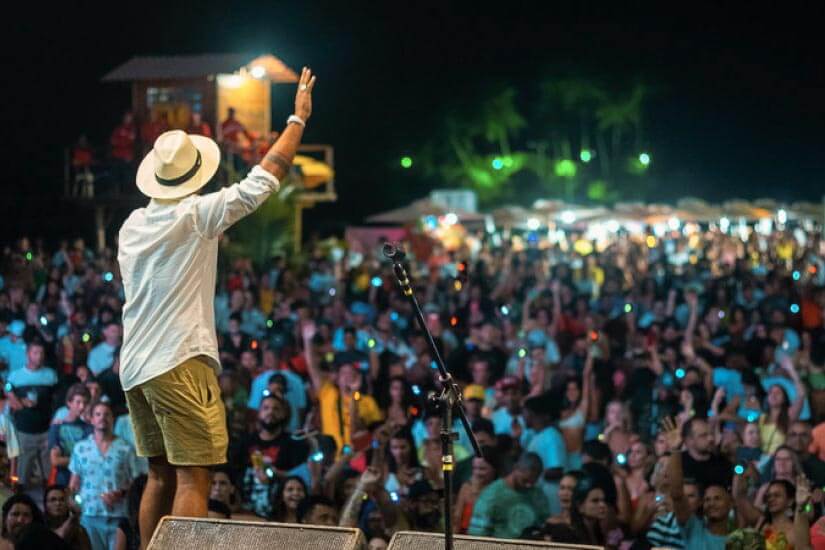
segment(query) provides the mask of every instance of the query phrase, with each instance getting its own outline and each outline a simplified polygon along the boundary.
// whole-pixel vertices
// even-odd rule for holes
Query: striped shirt
[[[647,533],[647,541],[654,547],[661,547],[679,549],[685,548],[685,541],[680,527],[673,512],[669,512],[666,514],[657,516],[653,521]]]

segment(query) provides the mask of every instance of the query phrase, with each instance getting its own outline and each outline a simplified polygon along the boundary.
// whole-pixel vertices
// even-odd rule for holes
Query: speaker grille
[[[541,550],[563,550],[600,549],[600,547],[564,544],[548,542],[496,539],[455,535],[454,540],[454,550],[522,550],[536,549]],[[444,534],[409,532],[398,532],[393,536],[388,550],[444,550]]]
[[[363,534],[357,529],[257,522],[243,522],[230,520],[165,517],[160,523],[148,547],[149,550],[335,550],[362,550],[365,546]]]

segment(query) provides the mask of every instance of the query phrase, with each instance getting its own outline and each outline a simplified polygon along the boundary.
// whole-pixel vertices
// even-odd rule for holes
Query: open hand
[[[362,474],[359,483],[363,491],[369,492],[375,489],[382,476],[381,472],[378,468],[372,467],[368,467]]]
[[[662,422],[662,429],[668,444],[668,448],[673,452],[680,452],[682,443],[681,428],[672,417],[665,417]]]
[[[303,120],[307,121],[311,115],[312,111],[312,91],[314,87],[316,79],[312,74],[310,68],[304,67],[301,74],[299,81],[295,99],[295,114]]]
[[[797,507],[803,507],[811,500],[811,491],[810,482],[805,475],[801,474],[797,476],[796,485],[796,493],[795,498]]]

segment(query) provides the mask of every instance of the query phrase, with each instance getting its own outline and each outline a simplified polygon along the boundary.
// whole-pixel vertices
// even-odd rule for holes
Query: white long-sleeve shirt
[[[210,194],[189,196],[179,201],[151,200],[148,206],[133,211],[120,229],[118,257],[126,300],[123,311],[124,338],[120,358],[120,377],[124,389],[129,390],[172,369],[191,357],[203,355],[209,358],[218,375],[220,368],[214,314],[214,303],[219,235],[233,224],[259,207],[279,186],[278,179],[257,165],[243,181]]]

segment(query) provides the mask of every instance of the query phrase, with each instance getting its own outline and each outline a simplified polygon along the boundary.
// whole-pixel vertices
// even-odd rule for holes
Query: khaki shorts
[[[144,457],[154,457],[165,456],[170,464],[180,466],[207,466],[225,463],[228,443],[225,411],[218,382],[213,370],[203,357],[194,357],[169,371],[146,382],[126,392],[126,398],[134,431],[137,455]]]

